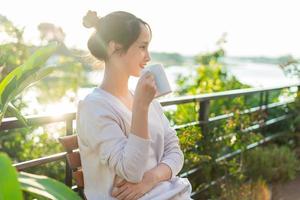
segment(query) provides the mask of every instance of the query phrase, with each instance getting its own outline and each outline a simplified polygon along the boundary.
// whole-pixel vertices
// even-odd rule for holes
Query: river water
[[[283,71],[278,65],[270,64],[257,63],[245,62],[229,61],[224,65],[228,73],[236,77],[239,81],[252,87],[269,87],[281,85],[293,84],[298,82],[298,78],[291,78],[286,76]],[[170,66],[165,69],[168,79],[173,90],[177,90],[176,79],[180,74],[184,76],[192,76],[195,72],[196,66],[191,66],[187,67],[181,66]],[[89,73],[89,79],[93,84],[97,85],[101,82],[103,75],[103,71],[97,71]],[[138,78],[131,77],[129,81],[129,88],[134,90],[137,84]],[[83,97],[92,90],[90,88],[81,88],[81,91],[79,91],[79,96]]]
[[[225,68],[230,74],[235,76],[241,83],[247,84],[253,87],[267,87],[283,85],[297,83],[299,79],[287,78],[279,66],[272,64],[267,64],[244,62],[238,62],[233,60],[225,62]],[[27,114],[33,114],[32,109],[38,110],[38,113],[53,115],[58,115],[67,112],[72,112],[76,110],[76,106],[78,101],[84,98],[87,94],[91,92],[93,88],[80,88],[76,94],[65,94],[66,98],[64,98],[59,102],[54,103],[47,105],[39,105],[37,101],[34,101],[36,94],[34,90],[29,90],[25,95],[28,100],[28,107],[25,112]],[[173,91],[177,91],[176,79],[179,74],[183,76],[192,76],[195,72],[196,66],[191,66],[187,67],[181,66],[171,66],[166,68],[165,69],[166,73],[172,89]],[[88,74],[88,78],[92,84],[97,85],[100,83],[103,77],[103,70],[101,71],[93,71]],[[130,77],[129,82],[129,88],[133,90],[135,89],[138,79],[134,77]],[[76,100],[72,103],[70,102],[68,96],[70,96]],[[174,95],[170,94],[161,98],[171,97]]]

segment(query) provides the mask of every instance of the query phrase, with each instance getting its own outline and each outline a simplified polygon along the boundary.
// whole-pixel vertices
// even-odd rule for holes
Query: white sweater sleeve
[[[79,133],[79,137],[86,141],[93,151],[99,152],[99,162],[104,165],[107,165],[115,171],[118,176],[123,178],[130,182],[136,183],[141,182],[143,177],[148,156],[151,142],[150,139],[144,139],[133,134],[129,134],[128,139],[120,127],[120,122],[109,105],[103,102],[83,101],[81,104],[79,112],[80,116],[80,122],[82,133]]]
[[[163,125],[164,127],[164,152],[163,157],[161,161],[161,163],[167,164],[171,169],[172,173],[172,178],[176,176],[181,170],[183,166],[184,160],[184,155],[181,149],[180,150],[179,140],[176,132],[170,125],[169,121],[165,115],[161,106],[159,102],[157,100],[156,102],[157,106],[161,116]]]

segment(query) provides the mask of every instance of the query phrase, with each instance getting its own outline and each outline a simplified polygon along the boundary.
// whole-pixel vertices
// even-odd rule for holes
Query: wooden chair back
[[[80,193],[83,194],[84,184],[83,173],[81,165],[81,160],[78,147],[78,141],[76,133],[75,135],[63,136],[58,138],[59,141],[62,145],[67,153],[66,157],[67,159],[68,164],[72,171],[72,177],[75,181]]]

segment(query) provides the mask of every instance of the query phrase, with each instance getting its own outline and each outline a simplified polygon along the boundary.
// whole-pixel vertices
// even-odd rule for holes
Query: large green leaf
[[[1,101],[3,104],[7,104],[8,103],[19,94],[23,91],[18,89],[20,88],[21,84],[22,85],[25,80],[31,80],[31,77],[35,75],[35,74],[41,69],[37,67],[29,70],[29,69],[23,72],[21,77],[18,80],[16,75],[12,80],[11,80],[3,91],[1,97]],[[32,83],[28,83],[29,86]]]
[[[3,109],[5,106],[5,104],[10,103],[7,101],[9,97],[17,87],[17,77],[15,76],[6,86],[3,90],[2,94],[1,95],[1,112],[4,112]]]
[[[21,186],[22,190],[37,194],[38,195],[51,199],[56,200],[81,200],[81,198],[73,191],[65,185],[62,183],[48,177],[44,176],[31,174],[23,172],[20,172],[19,179],[20,184],[21,182]]]
[[[8,99],[7,95],[4,96],[7,98],[3,99],[2,97],[5,90],[5,88],[10,87],[10,89],[14,85],[18,85],[20,81],[24,80],[29,75],[28,72],[35,68],[37,68],[42,67],[42,66],[53,53],[57,50],[58,46],[55,44],[51,44],[47,46],[42,48],[41,48],[34,52],[32,56],[22,65],[18,67],[11,72],[1,81],[0,86],[0,92],[1,100],[0,105],[4,106],[3,105],[7,102],[3,102]],[[10,83],[12,86],[9,86]],[[23,76],[26,75],[25,77]]]
[[[13,167],[11,161],[7,155],[3,153],[0,153],[0,200],[6,200],[10,199],[15,200],[23,200],[22,195],[20,183],[18,182],[16,169]]]
[[[57,68],[53,67],[45,67],[47,68],[38,69],[24,80],[17,86],[14,87],[16,88],[12,88],[8,87],[4,90],[9,92],[4,92],[2,98],[4,96],[6,96],[4,94],[9,94],[9,97],[7,97],[8,99],[6,100],[4,105],[1,105],[1,107],[0,112],[1,110],[0,119],[0,124],[1,126],[2,119],[4,116],[8,108],[8,103],[15,97],[19,94],[27,87],[42,79],[47,76],[51,73]],[[11,108],[10,107],[11,110],[20,121],[25,125],[27,124],[27,122],[25,118],[16,110],[14,110]],[[12,86],[14,84],[9,84],[9,86]],[[10,83],[13,83],[15,79],[12,79],[14,80]]]
[[[41,69],[42,66],[47,60],[58,48],[57,44],[54,43],[39,49],[22,65],[14,70],[10,73],[1,81],[0,86],[0,126],[3,117],[4,117],[8,107],[8,103],[19,94],[27,87],[35,82],[40,80],[52,72],[54,68],[49,68]],[[19,114],[15,117],[22,120]]]
[[[12,94],[12,98],[16,97],[19,94],[26,88],[30,86],[44,78],[50,74],[55,70],[58,68],[54,67],[45,67],[47,68],[42,68],[37,71],[34,72],[24,80],[18,85],[16,90],[14,90]]]

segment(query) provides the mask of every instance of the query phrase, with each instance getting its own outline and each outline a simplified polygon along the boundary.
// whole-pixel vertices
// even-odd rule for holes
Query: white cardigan
[[[84,191],[88,200],[110,200],[115,198],[111,197],[111,193],[114,179],[117,176],[125,179],[130,182],[140,182],[145,172],[155,167],[160,163],[165,163],[171,168],[172,174],[172,178],[168,181],[161,182],[139,200],[150,200],[178,199],[183,200],[190,199],[191,190],[191,186],[189,182],[186,178],[180,178],[176,176],[179,173],[183,166],[184,157],[179,145],[179,141],[175,130],[171,128],[168,120],[164,114],[161,105],[157,100],[153,100],[150,104],[148,118],[150,139],[144,139],[135,135],[130,133],[131,119],[131,112],[118,98],[106,91],[100,88],[95,88],[92,93],[86,96],[84,100],[80,101],[78,105],[77,120],[77,124],[78,138],[84,178],[85,187]]]

